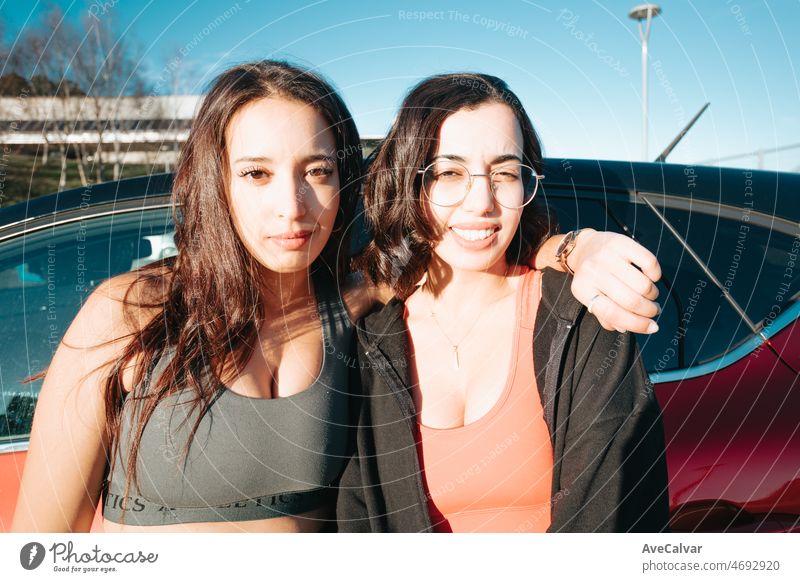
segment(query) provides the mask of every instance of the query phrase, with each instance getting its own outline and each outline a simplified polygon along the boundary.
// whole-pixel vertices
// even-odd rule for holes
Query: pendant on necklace
[[[455,370],[457,370],[460,368],[459,363],[458,351],[458,347],[457,345],[453,345],[453,365]]]

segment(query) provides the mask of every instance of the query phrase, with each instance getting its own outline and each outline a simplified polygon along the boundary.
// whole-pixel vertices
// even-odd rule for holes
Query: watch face
[[[556,257],[560,256],[573,241],[576,237],[576,231],[570,231],[561,242],[557,248],[556,253]]]

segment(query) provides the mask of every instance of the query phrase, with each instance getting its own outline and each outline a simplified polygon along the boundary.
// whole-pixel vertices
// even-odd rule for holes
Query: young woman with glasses
[[[569,292],[570,276],[550,269],[529,269],[532,253],[548,234],[549,221],[544,207],[536,203],[542,164],[540,143],[528,115],[503,81],[487,75],[453,74],[427,78],[410,91],[372,166],[365,187],[365,209],[374,237],[359,264],[374,283],[391,285],[398,297],[362,320],[357,327],[361,393],[353,402],[357,426],[351,444],[351,456],[340,484],[337,514],[341,531],[533,532],[542,531],[661,531],[667,526],[667,477],[661,414],[631,334],[606,331]]]

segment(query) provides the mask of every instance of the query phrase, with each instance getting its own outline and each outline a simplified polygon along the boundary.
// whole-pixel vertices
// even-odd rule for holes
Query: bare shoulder
[[[128,337],[142,329],[157,313],[158,309],[152,306],[158,301],[158,293],[154,291],[153,286],[138,272],[130,272],[115,276],[101,283],[88,297],[64,337],[64,342],[78,348],[88,348],[100,342],[116,341]]]
[[[60,367],[71,361],[80,361],[84,374],[90,374],[94,371],[102,371],[105,375],[112,369],[136,334],[164,310],[159,304],[163,301],[164,285],[159,285],[170,275],[166,270],[160,273],[151,270],[127,272],[111,278],[100,284],[88,297],[65,334],[57,353],[60,357],[51,362],[48,373],[60,374]],[[126,391],[134,386],[137,367],[141,360],[140,356],[134,355],[123,371],[122,382]]]
[[[368,314],[374,306],[378,305],[382,306],[389,302],[394,296],[394,292],[386,285],[375,285],[360,273],[356,272],[348,275],[341,293],[342,299],[352,321],[356,322]]]
[[[342,300],[347,310],[351,321],[356,322],[364,316],[370,309],[375,300],[372,294],[372,287],[359,272],[349,274],[341,291]]]

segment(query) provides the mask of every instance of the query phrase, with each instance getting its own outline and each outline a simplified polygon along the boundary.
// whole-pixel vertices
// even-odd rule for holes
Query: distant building
[[[100,139],[105,163],[163,165],[166,170],[173,169],[181,146],[187,139],[194,114],[202,98],[198,95],[125,97],[113,98],[73,97],[69,98],[49,97],[23,97],[0,97],[0,143],[12,146],[17,151],[47,155],[61,149],[66,144],[81,146],[90,156],[95,150]],[[382,138],[375,136],[365,137],[361,141],[365,155],[373,150]]]
[[[186,141],[193,116],[202,96],[154,96],[107,98],[77,97],[66,98],[52,97],[6,97],[0,98],[0,142],[24,151],[37,150],[46,152],[64,144],[84,145],[87,152],[93,152],[101,138],[105,161],[127,164],[174,164],[181,144]]]

